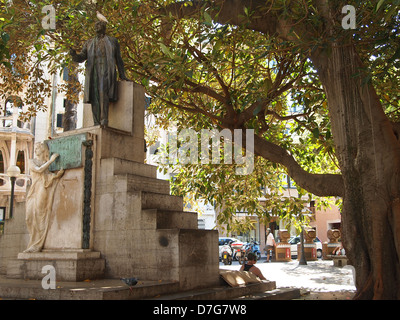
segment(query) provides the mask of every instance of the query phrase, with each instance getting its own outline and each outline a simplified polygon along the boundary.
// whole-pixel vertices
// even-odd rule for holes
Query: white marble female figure
[[[42,250],[46,237],[49,224],[49,220],[52,209],[54,193],[58,180],[63,174],[65,170],[62,169],[56,173],[51,173],[48,168],[52,162],[54,162],[59,155],[54,153],[49,160],[49,151],[47,145],[44,143],[37,143],[35,146],[35,155],[34,159],[29,160],[29,167],[32,180],[32,184],[27,194],[26,207],[26,221],[28,230],[30,234],[30,241],[27,248],[24,252],[38,252]]]

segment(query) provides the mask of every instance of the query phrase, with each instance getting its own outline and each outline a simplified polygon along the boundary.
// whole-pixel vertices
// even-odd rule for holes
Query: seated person
[[[340,243],[340,245],[335,248],[332,253],[334,255],[345,255],[345,253],[342,243]]]
[[[255,254],[250,252],[247,256],[247,263],[241,266],[240,271],[247,271],[251,272],[261,279],[262,280],[267,280],[263,275],[260,269],[255,266],[255,265],[257,258]]]

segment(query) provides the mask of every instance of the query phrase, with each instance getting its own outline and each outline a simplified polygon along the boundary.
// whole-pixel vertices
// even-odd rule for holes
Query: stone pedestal
[[[48,141],[50,151],[60,153],[59,161],[54,163],[52,170],[66,169],[55,191],[54,207],[43,252],[31,254],[20,254],[17,259],[10,262],[8,273],[9,277],[32,278],[42,278],[41,269],[44,263],[54,265],[58,279],[73,281],[103,277],[109,278],[132,277],[149,280],[168,281],[178,284],[179,291],[219,285],[218,240],[218,231],[197,230],[197,213],[183,212],[183,198],[170,195],[169,181],[157,180],[157,167],[144,164],[144,112],[145,100],[143,87],[130,82],[122,82],[120,86],[120,100],[110,107],[110,127],[90,126],[64,133]],[[91,112],[84,123],[88,125]]]
[[[286,261],[291,261],[291,245],[287,242],[290,238],[290,233],[286,230],[282,229],[277,233],[279,233],[280,243],[279,241],[276,245],[276,261],[281,261],[279,262]]]
[[[126,81],[118,82],[118,101],[109,105],[109,123],[107,127],[131,134],[133,136],[139,137],[144,135],[144,113],[145,99],[144,90],[142,86],[133,82]],[[84,104],[83,109],[83,127],[86,128],[93,127],[93,120],[91,104]],[[132,106],[143,106],[143,108],[132,108]]]
[[[49,265],[54,267],[56,271],[56,281],[82,281],[88,279],[100,279],[104,278],[105,260],[100,257],[100,252],[96,252],[89,250],[84,250],[71,250],[55,251],[43,250],[42,252],[28,253],[19,253],[17,259],[9,261],[7,272],[7,278],[42,280],[46,273],[42,273],[42,268]]]
[[[316,237],[316,231],[313,229],[304,229],[303,233],[304,239],[304,251],[305,257],[307,261],[314,261],[318,260],[317,255],[317,250],[315,242],[314,244],[314,240]],[[300,262],[302,252],[301,251],[301,243],[300,243],[296,246],[298,246],[297,250],[298,254],[298,258],[297,258]]]
[[[332,260],[332,253],[340,244],[339,240],[341,235],[340,230],[338,229],[329,229],[327,232],[328,239],[329,239],[328,243],[323,243],[322,249],[323,251],[323,259],[326,260]]]

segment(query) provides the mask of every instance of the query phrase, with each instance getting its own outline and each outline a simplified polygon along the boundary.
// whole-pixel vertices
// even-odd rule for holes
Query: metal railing
[[[19,131],[21,130],[25,132],[31,132],[31,125],[30,121],[26,122],[21,122],[23,121],[18,120],[18,114],[14,115],[6,116],[0,116],[0,131],[12,132],[12,131],[16,129]]]

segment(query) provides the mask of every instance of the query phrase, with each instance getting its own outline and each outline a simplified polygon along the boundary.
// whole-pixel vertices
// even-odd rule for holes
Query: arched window
[[[19,107],[18,108],[18,113],[22,111],[22,101],[20,97],[16,96],[12,96],[8,97],[5,103],[4,110],[3,112],[5,117],[11,116],[13,115],[14,107],[15,106]],[[6,127],[11,127],[12,125],[12,120],[3,120],[3,126]],[[22,124],[19,120],[17,126],[21,127]]]
[[[24,151],[20,151],[22,150],[18,151],[17,159],[16,161],[16,165],[20,168],[21,174],[24,174],[25,172],[25,156]]]
[[[13,112],[13,103],[10,101],[6,101],[4,111],[4,116],[7,117],[12,116]],[[12,120],[3,120],[3,126],[6,127],[11,127],[12,125]]]

